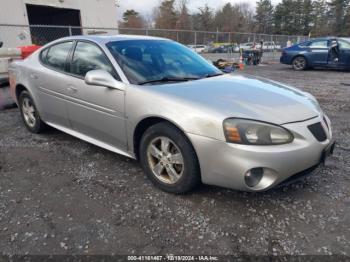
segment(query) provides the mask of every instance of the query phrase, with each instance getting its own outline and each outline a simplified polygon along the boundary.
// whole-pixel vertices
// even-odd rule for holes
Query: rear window
[[[328,46],[328,41],[326,40],[320,40],[312,42],[311,42],[309,46],[311,48],[327,48]]]
[[[73,42],[64,42],[52,46],[47,49],[43,50],[41,54],[41,60],[44,64],[53,68],[60,71],[66,71],[66,61],[73,44]]]

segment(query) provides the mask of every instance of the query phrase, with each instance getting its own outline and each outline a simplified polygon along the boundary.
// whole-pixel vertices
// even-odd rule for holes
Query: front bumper
[[[280,59],[280,63],[283,64],[291,65],[292,64],[291,60],[292,62],[292,58],[286,54],[285,54],[281,56]]]
[[[331,126],[328,118],[321,116],[310,120],[282,125],[291,131],[295,137],[293,142],[289,144],[273,146],[258,146],[234,144],[188,133],[188,135],[197,153],[201,168],[202,182],[206,184],[215,185],[238,190],[247,191],[264,191],[276,186],[294,175],[319,165],[321,163],[324,150],[332,143],[332,135]],[[263,168],[264,174],[260,182],[254,187],[248,187],[243,176],[253,168]],[[321,122],[327,134],[327,138],[324,142],[319,142],[306,126]]]

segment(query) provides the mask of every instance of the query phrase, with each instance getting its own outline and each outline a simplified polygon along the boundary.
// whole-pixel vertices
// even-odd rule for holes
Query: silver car
[[[46,45],[23,61],[13,63],[10,68],[11,92],[19,107],[25,125],[32,133],[38,133],[50,126],[106,149],[139,160],[146,174],[153,183],[167,192],[181,193],[191,190],[200,182],[245,191],[263,191],[299,178],[319,165],[333,151],[334,145],[330,120],[322,111],[316,99],[311,95],[286,85],[265,79],[235,74],[225,75],[193,51],[171,40],[149,37],[120,35],[116,36],[78,36],[61,39]]]

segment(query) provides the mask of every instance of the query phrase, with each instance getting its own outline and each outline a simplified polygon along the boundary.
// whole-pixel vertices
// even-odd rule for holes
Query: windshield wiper
[[[211,74],[207,74],[202,78],[207,78],[219,76],[223,75],[223,73],[213,73]]]
[[[163,77],[163,78],[151,80],[139,83],[138,84],[138,85],[142,85],[151,83],[162,82],[181,82],[193,80],[197,80],[201,78],[189,77],[178,78],[174,77]]]

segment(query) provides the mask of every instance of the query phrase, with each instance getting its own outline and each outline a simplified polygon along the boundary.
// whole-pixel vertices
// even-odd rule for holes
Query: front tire
[[[302,56],[297,56],[299,57],[294,58],[292,64],[294,70],[298,71],[302,71],[306,69],[307,67],[307,62],[306,58]]]
[[[141,140],[140,149],[140,161],[143,169],[152,183],[164,191],[171,193],[185,193],[193,189],[200,181],[200,170],[196,154],[190,142],[179,129],[168,123],[162,122],[150,127],[144,134]]]
[[[25,90],[20,93],[18,101],[19,101],[19,106],[21,113],[22,118],[25,125],[28,130],[33,133],[40,133],[46,129],[47,125],[42,121],[32,98],[28,91]]]

